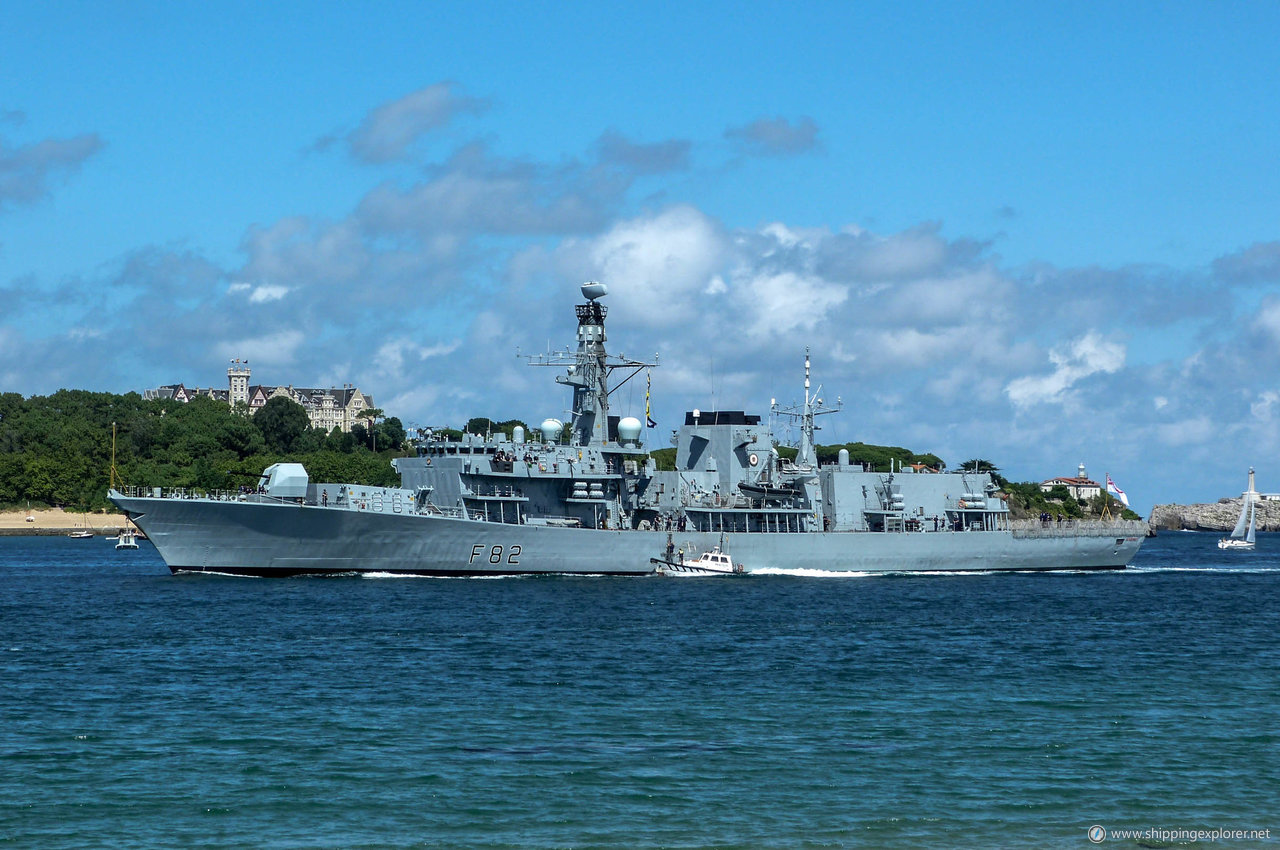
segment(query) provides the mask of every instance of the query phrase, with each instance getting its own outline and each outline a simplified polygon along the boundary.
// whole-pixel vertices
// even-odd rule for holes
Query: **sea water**
[[[314,578],[273,580],[169,575],[152,546],[119,552],[102,539],[0,538],[0,845],[41,848],[118,847],[475,847],[1090,847],[1089,828],[1109,846],[1181,846],[1202,830],[1280,831],[1280,536],[1260,535],[1256,553],[1220,553],[1211,534],[1168,533],[1146,543],[1130,571],[1111,573],[816,577],[404,579]],[[1259,846],[1268,840],[1220,834],[1213,846]]]

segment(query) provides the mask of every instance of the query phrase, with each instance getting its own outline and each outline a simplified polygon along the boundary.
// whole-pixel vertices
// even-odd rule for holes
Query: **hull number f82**
[[[474,564],[478,558],[483,559],[487,557],[488,562],[495,565],[504,563],[504,547],[500,545],[488,546],[484,544],[474,544],[472,550],[468,564]],[[509,565],[518,565],[522,547],[517,543],[505,550],[505,563]]]

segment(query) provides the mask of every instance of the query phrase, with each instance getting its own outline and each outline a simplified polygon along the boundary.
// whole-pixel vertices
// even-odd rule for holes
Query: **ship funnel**
[[[606,284],[593,281],[582,283],[581,288],[583,296],[589,300],[593,301],[607,294],[608,290]]]

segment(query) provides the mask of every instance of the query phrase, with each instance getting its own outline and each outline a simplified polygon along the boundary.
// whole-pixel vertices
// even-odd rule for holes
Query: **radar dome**
[[[582,283],[581,288],[583,296],[592,301],[607,294],[608,290],[606,284],[593,281]]]
[[[642,423],[636,417],[625,417],[618,422],[617,429],[617,433],[620,441],[628,444],[635,443],[642,432]]]
[[[545,442],[551,443],[558,441],[563,428],[563,424],[560,420],[553,418],[546,418],[541,424],[539,428]]]

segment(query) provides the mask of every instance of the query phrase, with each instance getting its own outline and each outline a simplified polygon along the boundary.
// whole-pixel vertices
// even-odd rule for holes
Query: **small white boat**
[[[1250,500],[1242,509],[1241,517],[1236,527],[1229,536],[1218,540],[1218,548],[1226,550],[1254,550],[1256,541],[1255,528],[1255,504]],[[1246,529],[1241,534],[1242,526]]]
[[[719,546],[715,546],[709,551],[703,552],[697,560],[685,562],[682,557],[678,560],[651,558],[651,563],[657,564],[657,571],[662,573],[675,572],[729,574],[739,574],[745,572],[742,564],[734,564],[729,555],[723,552]]]
[[[89,524],[88,516],[84,516],[84,523],[68,533],[68,537],[75,539],[90,539],[94,537],[94,533]]]
[[[1236,524],[1229,536],[1218,540],[1218,548],[1225,550],[1251,550],[1255,548],[1256,504],[1256,493],[1254,485],[1254,471],[1251,467],[1249,471],[1249,486],[1243,497],[1241,512]]]
[[[138,549],[139,546],[135,532],[130,528],[126,528],[121,531],[116,540],[115,549]]]

